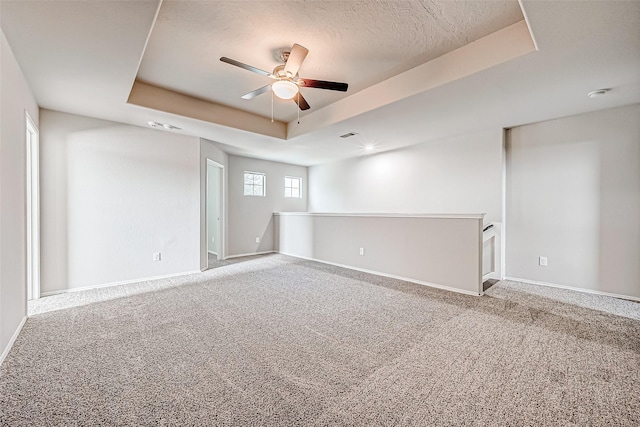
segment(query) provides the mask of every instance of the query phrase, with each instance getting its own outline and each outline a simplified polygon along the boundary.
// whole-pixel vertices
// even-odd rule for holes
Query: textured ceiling
[[[640,1],[520,1],[526,19],[357,92],[349,92],[331,104],[319,109],[321,90],[308,95],[313,108],[301,116],[301,122],[273,123],[263,117],[167,91],[164,101],[153,90],[147,104],[128,102],[140,64],[152,50],[145,48],[148,37],[153,38],[154,26],[162,26],[162,8],[175,5],[154,0],[32,1],[0,0],[0,25],[40,107],[145,127],[150,120],[180,126],[175,132],[213,140],[228,153],[310,166],[364,154],[363,145],[375,145],[374,153],[487,129],[498,129],[640,102]],[[168,87],[202,79],[214,92],[221,87],[244,93],[264,83],[261,77],[219,62],[222,54],[266,69],[275,63],[271,51],[298,41],[312,50],[301,71],[308,77],[342,80],[335,70],[334,50],[342,47],[327,29],[328,25],[314,18],[314,7],[322,9],[334,3],[321,1],[290,3],[307,9],[311,15],[294,24],[283,18],[266,18],[259,13],[261,6],[246,2],[210,1],[175,4],[180,9],[245,5],[243,24],[216,23],[217,40],[210,40],[206,26],[212,26],[211,16],[194,14],[194,23],[188,28],[173,26],[169,37],[186,43],[185,31],[210,44],[194,52],[185,44],[183,60],[172,59],[160,67],[179,76]],[[370,30],[366,50],[357,50],[353,67],[363,71],[367,69],[358,63],[388,57],[379,55],[376,46],[386,46],[387,37],[378,34],[369,18],[362,18],[369,5],[352,21]],[[457,6],[445,0],[428,4],[441,10],[440,24],[447,28],[449,20],[464,28],[445,8]],[[495,6],[493,1],[466,4],[480,14]],[[409,47],[396,45],[395,54],[400,58],[416,58]],[[188,77],[178,75],[178,67],[209,60],[211,67],[190,65]],[[612,89],[605,97],[590,100],[585,93],[600,88]],[[208,81],[212,72],[233,74],[228,77]],[[326,77],[311,67],[318,67],[332,70]],[[350,131],[359,135],[344,140],[339,136]],[[371,1],[371,10],[388,2]],[[397,31],[404,30],[405,22],[396,22]],[[393,66],[412,66],[402,59]],[[350,42],[349,31],[338,40]],[[218,120],[230,109],[228,121]],[[461,30],[455,37],[471,37]],[[256,82],[234,81],[257,77]],[[393,2],[394,7],[401,8],[404,2]],[[357,81],[343,78],[355,87]],[[531,47],[533,35],[538,49]],[[261,46],[268,35],[270,42]]]
[[[517,1],[375,1],[367,0],[333,1],[247,1],[188,2],[165,0],[161,6],[138,71],[138,80],[171,90],[267,117],[271,115],[271,95],[267,93],[251,100],[240,99],[244,94],[272,82],[269,78],[219,62],[220,56],[226,56],[268,71],[279,65],[279,52],[295,43],[303,45],[310,51],[300,71],[300,76],[315,79],[349,82],[349,91],[345,93],[309,88],[301,90],[314,111],[494,32],[522,20],[523,16]],[[297,109],[293,101],[276,100],[274,115],[277,120],[288,122],[296,117]]]

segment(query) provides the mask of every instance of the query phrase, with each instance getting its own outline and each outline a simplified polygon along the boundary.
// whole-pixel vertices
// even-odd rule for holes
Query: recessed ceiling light
[[[608,92],[611,90],[609,89],[600,89],[589,92],[587,95],[590,98],[595,98],[603,96]]]
[[[379,149],[378,144],[371,142],[367,142],[369,143],[361,144],[359,146],[362,155],[368,155],[379,152]]]
[[[170,124],[167,124],[154,121],[148,121],[148,125],[153,128],[163,128],[169,130],[179,130],[182,129],[178,127]]]

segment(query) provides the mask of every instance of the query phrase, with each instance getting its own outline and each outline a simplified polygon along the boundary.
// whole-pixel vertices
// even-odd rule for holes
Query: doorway
[[[27,300],[39,299],[40,295],[40,232],[39,193],[39,132],[28,113],[25,112],[26,120],[26,223],[27,245]]]
[[[224,260],[224,229],[223,225],[224,215],[224,208],[223,204],[224,198],[224,177],[223,170],[224,166],[212,160],[207,159],[206,188],[206,225],[208,269],[215,267],[218,261]]]

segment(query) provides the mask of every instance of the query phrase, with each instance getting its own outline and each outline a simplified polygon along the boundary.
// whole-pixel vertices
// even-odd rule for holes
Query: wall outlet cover
[[[260,242],[260,238],[258,237],[256,237],[255,242],[258,243]]]
[[[541,257],[543,256],[539,257],[539,265],[542,266],[547,266],[548,264],[548,262],[547,257]]]
[[[158,253],[154,253],[153,256],[153,261],[161,261],[161,254],[159,251]]]

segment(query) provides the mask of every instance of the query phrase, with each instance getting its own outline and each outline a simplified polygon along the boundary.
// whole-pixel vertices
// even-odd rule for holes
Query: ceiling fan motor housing
[[[294,81],[298,79],[298,74],[294,75],[289,75],[291,74],[284,71],[285,65],[283,64],[284,65],[279,65],[274,68],[273,73],[274,76],[279,79],[283,79],[287,80]]]

